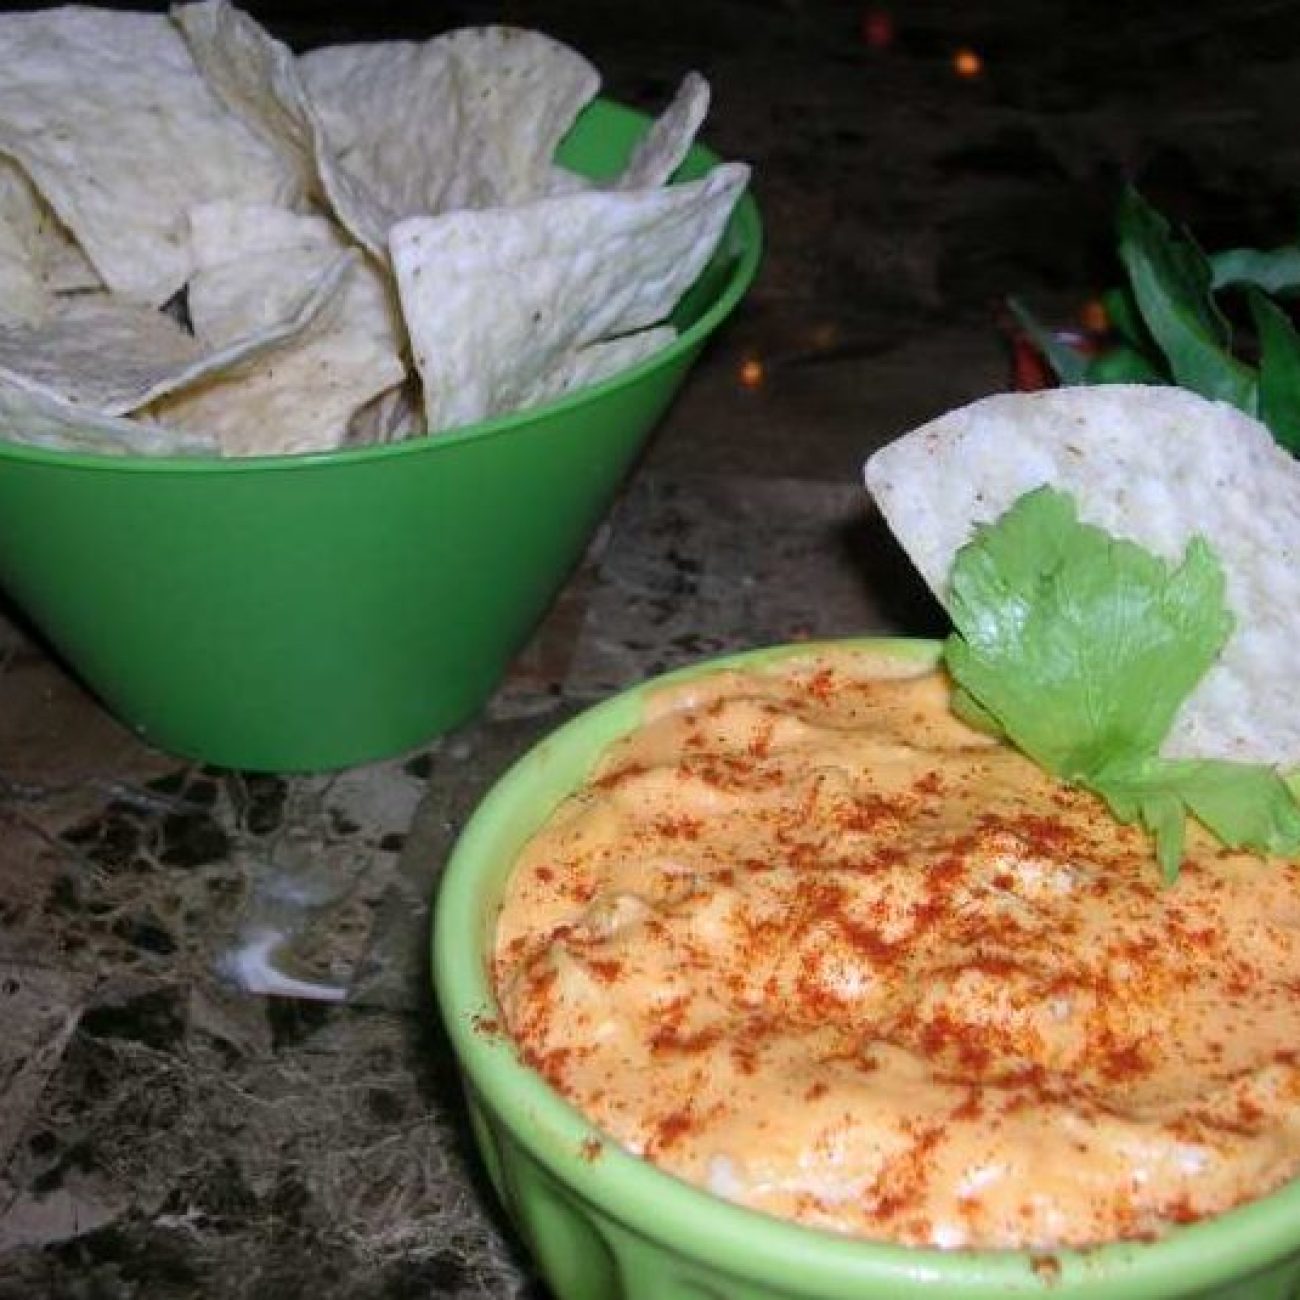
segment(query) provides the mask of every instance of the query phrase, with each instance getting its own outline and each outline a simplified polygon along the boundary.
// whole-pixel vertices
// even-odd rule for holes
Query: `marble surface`
[[[747,303],[698,367],[571,581],[481,717],[408,755],[324,777],[252,775],[201,767],[146,748],[81,689],[9,606],[0,620],[0,1298],[338,1297],[503,1299],[544,1294],[484,1187],[427,987],[427,909],[447,850],[476,799],[517,752],[578,708],[652,672],[719,651],[808,636],[939,630],[939,615],[888,541],[859,488],[859,464],[872,447],[941,410],[1007,385],[1002,302],[1014,292],[1066,323],[1110,274],[1109,218],[1120,181],[1130,177],[1212,246],[1292,237],[1300,148],[1293,107],[1300,91],[1300,4],[1202,3],[1154,7],[996,0],[978,7],[933,0],[893,7],[891,41],[872,45],[884,8],[835,2],[708,0],[617,7],[593,0],[450,4],[433,19],[379,6],[252,6],[299,46],[352,37],[417,36],[456,22],[498,19],[542,27],[580,46],[604,69],[612,95],[653,108],[690,66],[709,75],[716,95],[706,138],[725,155],[750,159],[769,241],[765,267]],[[963,46],[983,57],[982,76],[957,78],[951,58]]]

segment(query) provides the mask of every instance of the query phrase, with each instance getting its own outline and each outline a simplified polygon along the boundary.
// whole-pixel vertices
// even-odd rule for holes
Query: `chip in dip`
[[[585,57],[543,34],[498,25],[446,32],[427,41],[333,45],[299,55],[226,0],[198,0],[161,15],[69,6],[0,17],[0,439],[82,451],[239,456],[316,452],[454,428],[536,405],[635,365],[676,338],[669,315],[716,248],[749,169],[726,163],[698,181],[669,184],[698,132],[710,99],[707,83],[692,72],[615,178],[599,185],[561,169],[555,151],[601,83]],[[574,233],[597,267],[575,255]]]
[[[1045,1250],[1147,1238],[1269,1193],[1300,1169],[1300,856],[1234,851],[1189,817],[1176,884],[1163,882],[1142,829],[1118,821],[1102,798],[953,715],[949,675],[857,651],[814,647],[769,666],[692,678],[652,696],[642,725],[616,743],[520,855],[496,930],[494,977],[507,1024],[526,1061],[626,1148],[726,1198],[810,1225],[915,1246]],[[998,407],[1009,440],[1032,424],[1020,454],[1041,470],[1062,438],[1092,467],[1094,516],[1114,451],[1154,435],[1140,413],[1106,445],[1086,434],[1086,404],[1069,419]],[[1233,426],[1216,454],[1217,471],[1262,504],[1272,491],[1253,477],[1254,432]],[[944,440],[928,429],[918,476],[895,464],[898,500],[926,500]],[[1244,547],[1221,561],[1241,573],[1253,563]],[[1202,404],[1177,407],[1182,419],[1218,418]],[[1214,516],[1194,490],[1183,508]],[[1239,615],[1235,635],[1251,638],[1253,620]],[[1024,491],[1055,482],[1046,472],[1021,485]]]
[[[954,558],[979,525],[991,522],[1021,496],[1045,484],[1070,492],[1083,519],[1172,561],[1196,535],[1209,542],[1224,569],[1227,604],[1237,624],[1223,653],[1189,697],[1163,747],[1172,756],[1244,759],[1300,768],[1300,677],[1292,668],[1293,647],[1300,641],[1300,463],[1280,448],[1264,426],[1228,405],[1173,387],[1102,385],[992,396],[944,415],[876,452],[865,469],[868,488],[918,570],[942,602],[946,600]]]

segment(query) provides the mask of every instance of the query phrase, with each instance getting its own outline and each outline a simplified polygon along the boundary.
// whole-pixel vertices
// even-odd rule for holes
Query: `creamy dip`
[[[1300,1169],[1300,864],[1231,854],[1192,827],[1180,880],[1164,887],[1146,835],[1115,824],[1095,797],[1052,780],[1018,754],[966,728],[949,713],[947,679],[898,658],[839,652],[691,681],[652,697],[645,725],[608,750],[590,778],[528,845],[511,880],[497,929],[495,977],[507,1024],[528,1063],[625,1148],[726,1198],[810,1225],[920,1246],[1048,1248],[1151,1236],[1272,1190]]]

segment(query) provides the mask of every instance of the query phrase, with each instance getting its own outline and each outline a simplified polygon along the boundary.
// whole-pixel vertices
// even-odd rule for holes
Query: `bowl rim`
[[[1187,1295],[1191,1278],[1198,1289],[1244,1279],[1300,1250],[1300,1179],[1219,1216],[1174,1228],[1154,1241],[1118,1242],[1080,1250],[927,1250],[845,1236],[779,1219],[716,1197],[625,1151],[524,1064],[504,1030],[487,963],[492,925],[484,920],[482,892],[491,889],[492,919],[509,866],[495,850],[499,822],[524,796],[529,802],[525,839],[573,784],[562,773],[583,775],[606,745],[640,721],[647,696],[664,686],[727,668],[772,665],[833,650],[902,656],[924,665],[939,661],[940,642],[898,637],[860,637],[780,645],[713,658],[642,682],[580,713],[529,749],[498,778],[462,830],[440,881],[431,929],[434,989],[466,1086],[530,1153],[582,1200],[641,1236],[660,1239],[674,1251],[762,1283],[784,1274],[795,1285],[817,1285],[808,1295],[849,1299],[868,1283],[886,1289],[933,1286],[954,1300],[985,1300],[1016,1293],[1131,1300]]]
[[[669,344],[610,377],[525,411],[513,412],[442,433],[414,435],[392,443],[328,451],[240,457],[173,455],[139,455],[62,450],[0,440],[0,458],[61,467],[138,473],[233,474],[263,471],[281,472],[308,467],[329,467],[381,461],[499,436],[563,415],[621,388],[637,383],[643,376],[679,358],[701,344],[736,307],[755,279],[763,250],[763,227],[751,186],[744,187],[726,226],[736,253],[727,279],[705,311]],[[646,131],[652,122],[651,115],[599,94],[578,115],[630,120]],[[721,156],[702,142],[693,143],[683,167],[708,168],[722,162]]]

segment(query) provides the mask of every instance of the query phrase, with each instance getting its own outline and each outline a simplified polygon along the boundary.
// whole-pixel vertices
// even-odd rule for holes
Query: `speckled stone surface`
[[[426,984],[428,906],[447,850],[476,799],[513,756],[580,707],[654,671],[719,651],[799,637],[885,631],[927,634],[942,625],[859,492],[859,464],[872,447],[948,407],[1007,385],[1001,302],[1013,292],[1065,323],[1109,275],[1109,213],[1126,176],[1213,246],[1292,238],[1300,167],[1300,3],[1157,6],[1000,0],[977,6],[930,0],[892,7],[893,40],[873,46],[868,6],[837,2],[708,0],[619,7],[597,0],[449,4],[423,17],[384,6],[251,6],[299,47],[338,39],[423,36],[461,21],[502,20],[545,28],[581,47],[604,71],[614,97],[655,108],[691,66],[714,83],[708,140],[725,155],[751,160],[769,248],[752,296],[697,369],[577,572],[481,717],[409,755],[326,777],[253,776],[205,768],[145,748],[78,687],[8,606],[0,618],[0,1297],[410,1300],[438,1296],[493,1300],[544,1295],[484,1186]],[[955,77],[951,57],[964,46],[983,57],[982,76]]]

